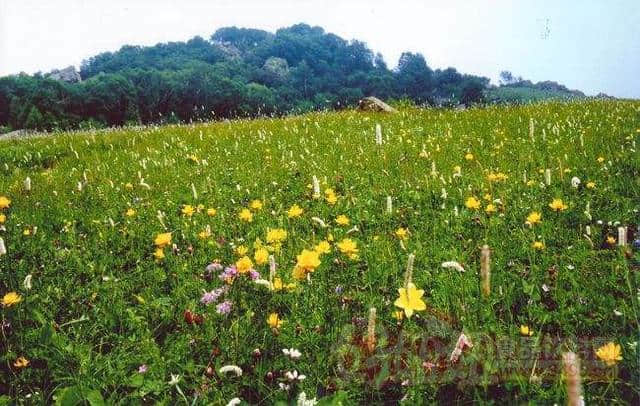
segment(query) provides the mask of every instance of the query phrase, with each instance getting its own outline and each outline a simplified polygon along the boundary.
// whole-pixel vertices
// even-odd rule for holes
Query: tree
[[[500,81],[502,85],[506,85],[511,84],[515,81],[515,79],[510,71],[501,71],[500,74]]]
[[[24,125],[25,128],[42,130],[45,126],[44,124],[44,120],[43,116],[36,106],[32,106],[26,118]]]
[[[396,75],[399,93],[402,96],[408,97],[418,102],[423,103],[429,101],[432,97],[431,92],[433,85],[432,81],[433,77],[433,72],[428,66],[422,54],[419,53],[415,54],[408,52],[404,52],[400,58]]]

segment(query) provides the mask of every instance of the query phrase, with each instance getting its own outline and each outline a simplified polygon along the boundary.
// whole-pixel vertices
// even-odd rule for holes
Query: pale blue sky
[[[0,0],[0,76],[23,71],[30,73],[79,64],[83,59],[103,51],[116,50],[123,44],[150,45],[160,42],[184,40],[199,34],[207,39],[217,28],[233,25],[270,30],[300,22],[318,25],[347,39],[362,39],[374,50],[382,53],[390,66],[395,66],[401,52],[406,50],[423,53],[432,68],[454,67],[463,72],[489,76],[495,84],[500,70],[509,70],[532,81],[553,80],[590,94],[605,92],[614,96],[640,98],[640,0],[584,1],[557,0],[553,1],[457,0],[442,1],[388,0],[323,1],[317,0],[191,0],[112,0],[108,1],[72,0]]]

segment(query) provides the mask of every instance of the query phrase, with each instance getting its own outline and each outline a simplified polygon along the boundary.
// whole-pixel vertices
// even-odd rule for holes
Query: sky
[[[497,85],[500,71],[506,70],[531,81],[552,80],[592,95],[602,92],[619,97],[640,98],[640,0],[512,0],[450,0],[446,1],[382,0],[256,0],[0,0],[0,76],[22,72],[45,72],[70,65],[79,66],[82,60],[105,51],[115,51],[123,45],[153,45],[159,42],[183,41],[198,35],[208,39],[219,27],[232,26],[263,29],[274,32],[279,28],[302,22],[319,26],[346,39],[361,39],[375,52],[381,52],[390,67],[395,66],[402,51],[421,52],[432,69],[453,66],[459,71],[488,77]]]

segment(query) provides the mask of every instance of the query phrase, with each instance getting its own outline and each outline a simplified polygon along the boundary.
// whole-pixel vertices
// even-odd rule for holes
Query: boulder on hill
[[[395,109],[376,97],[371,96],[363,98],[359,102],[359,109],[364,111],[385,112],[396,112],[397,110]]]
[[[70,83],[74,83],[81,82],[81,77],[79,73],[73,65],[68,67],[61,70],[54,70],[50,72],[46,75],[47,77],[55,80],[62,81]]]

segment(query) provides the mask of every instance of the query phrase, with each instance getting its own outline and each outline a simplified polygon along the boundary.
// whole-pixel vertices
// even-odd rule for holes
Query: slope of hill
[[[0,141],[0,296],[1,302],[0,403],[49,404],[225,404],[236,397],[250,404],[290,404],[301,397],[324,398],[324,404],[362,404],[489,403],[567,403],[562,357],[569,350],[578,354],[586,404],[638,404],[637,336],[640,247],[637,226],[640,197],[639,101],[581,101],[465,110],[404,109],[392,115],[350,111],[311,113],[295,117],[89,131],[46,138]]]

